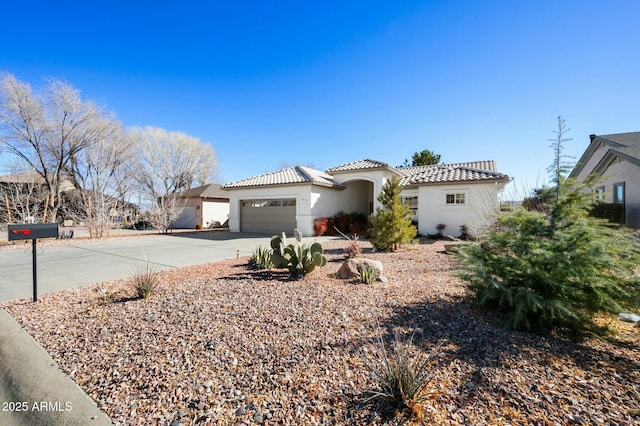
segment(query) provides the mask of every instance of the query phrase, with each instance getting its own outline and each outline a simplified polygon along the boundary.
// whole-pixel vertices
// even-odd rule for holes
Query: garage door
[[[241,231],[278,234],[284,232],[290,235],[297,226],[296,221],[296,199],[263,199],[261,200],[245,200],[241,201]]]

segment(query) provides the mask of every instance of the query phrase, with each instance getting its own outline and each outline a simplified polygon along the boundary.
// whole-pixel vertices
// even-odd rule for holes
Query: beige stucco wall
[[[229,213],[229,203],[225,201],[208,201],[197,198],[191,198],[186,201],[183,211],[180,216],[174,223],[174,227],[179,228],[195,228],[198,224],[206,228],[210,222],[218,221],[222,224],[226,221]]]
[[[218,222],[222,225],[227,220],[229,212],[229,202],[223,201],[203,200],[202,205],[202,212],[200,218],[200,224],[204,227],[210,226],[214,222]]]
[[[446,225],[443,234],[456,237],[460,235],[460,226],[465,225],[469,228],[469,232],[476,235],[487,229],[493,222],[499,210],[498,192],[502,184],[492,182],[486,183],[449,184],[445,185],[425,185],[418,188],[418,231],[420,235],[437,234],[436,226],[441,223]],[[446,194],[465,193],[465,205],[446,205]],[[404,191],[402,196],[413,196],[414,192]]]

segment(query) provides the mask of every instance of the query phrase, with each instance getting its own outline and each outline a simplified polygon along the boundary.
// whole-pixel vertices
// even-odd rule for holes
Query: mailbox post
[[[8,225],[8,241],[23,240],[32,240],[32,262],[33,284],[33,301],[37,302],[37,239],[42,238],[58,238],[58,226],[55,222],[51,224],[12,224]]]

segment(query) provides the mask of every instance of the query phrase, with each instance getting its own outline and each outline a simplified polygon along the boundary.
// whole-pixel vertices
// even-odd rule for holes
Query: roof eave
[[[287,183],[266,184],[252,185],[247,185],[227,187],[223,187],[223,189],[229,191],[239,189],[252,189],[267,188],[280,187],[299,186],[304,185],[319,186],[337,189],[345,189],[345,187],[341,185],[333,184],[329,184],[317,182],[291,182]]]
[[[413,183],[403,186],[403,188],[416,188],[422,186],[439,186],[444,185],[467,184],[479,184],[497,182],[509,183],[509,177],[505,175],[500,177],[483,179],[472,179],[452,180],[433,182],[427,182]]]

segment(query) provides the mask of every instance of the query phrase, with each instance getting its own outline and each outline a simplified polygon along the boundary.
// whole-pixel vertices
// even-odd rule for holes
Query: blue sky
[[[589,135],[640,131],[640,1],[607,1],[259,1],[38,1],[20,0],[2,5],[0,69],[38,86],[49,76],[66,80],[88,98],[115,112],[125,126],[154,126],[183,131],[213,145],[221,162],[220,179],[226,183],[297,163],[322,169],[367,157],[399,165],[414,152],[429,149],[441,155],[444,163],[496,159],[499,170],[514,177],[518,191],[549,181],[546,169],[553,159],[548,139],[553,138],[557,115],[562,115],[570,129],[565,153],[578,158],[588,144]]]

